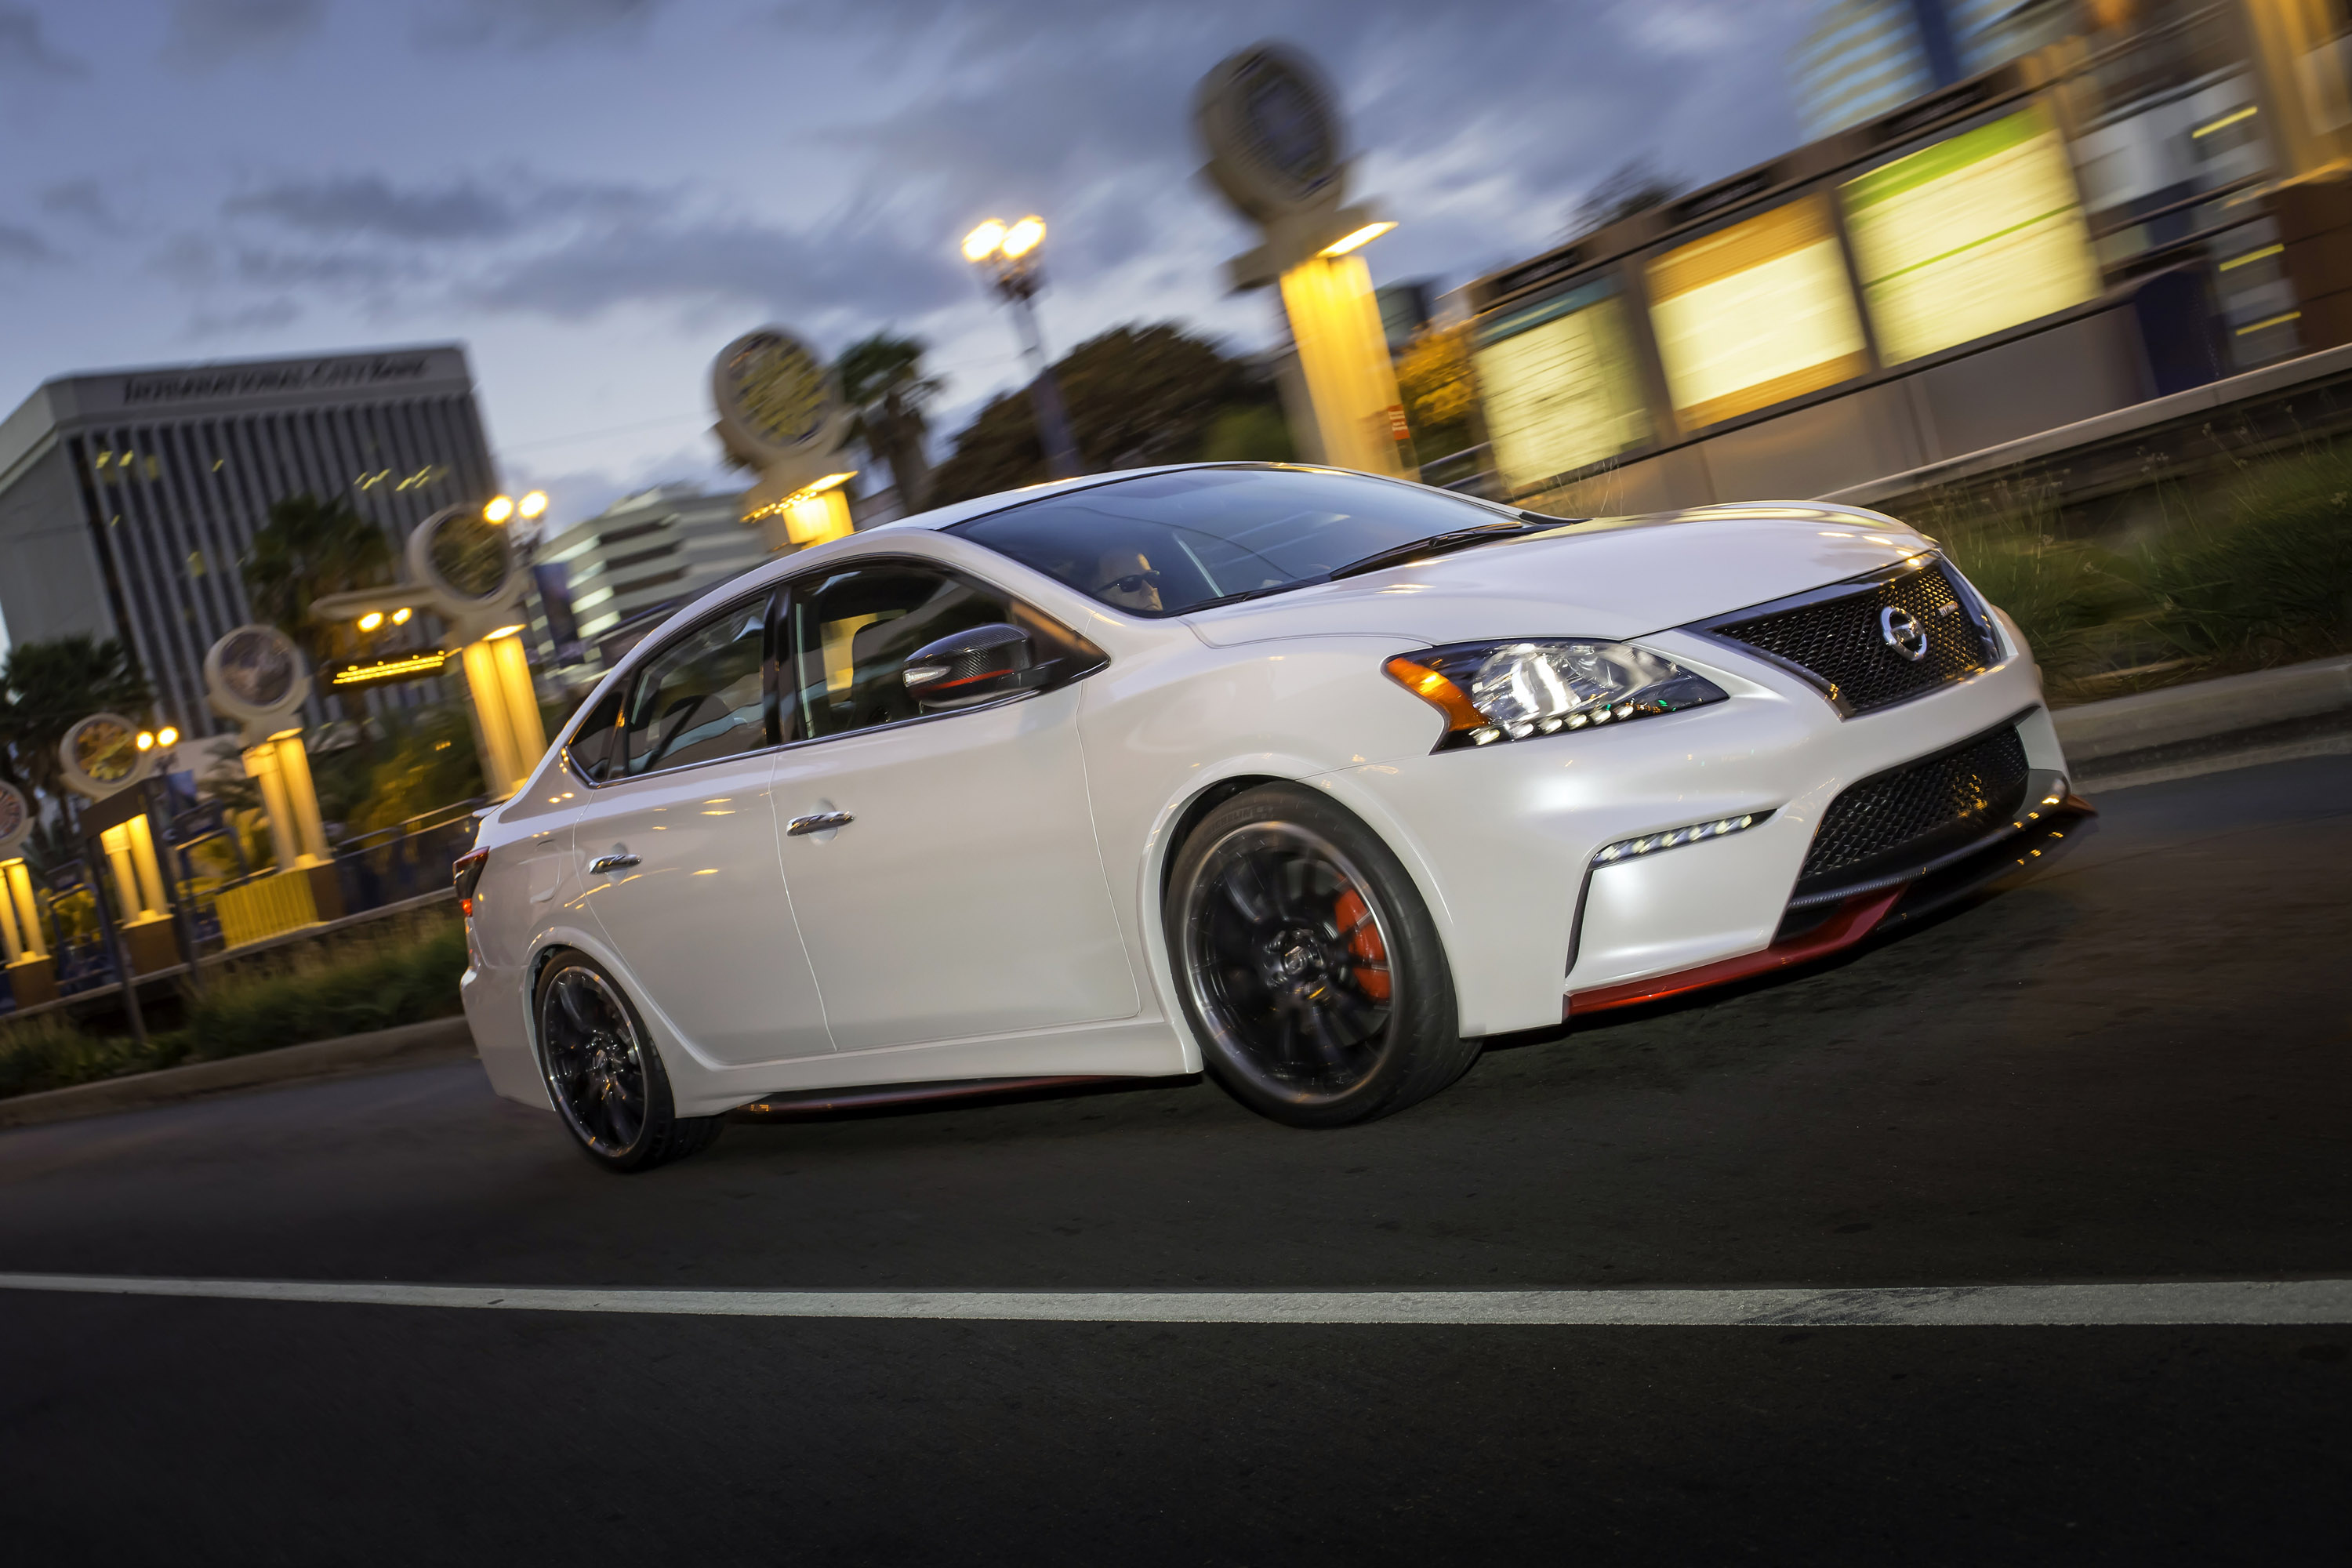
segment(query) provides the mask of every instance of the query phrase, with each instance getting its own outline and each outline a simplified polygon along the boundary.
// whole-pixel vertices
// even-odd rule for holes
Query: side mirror
[[[902,670],[907,689],[925,712],[945,711],[977,706],[1045,685],[1052,670],[1039,663],[1028,633],[1013,626],[996,622],[936,640],[908,657]]]

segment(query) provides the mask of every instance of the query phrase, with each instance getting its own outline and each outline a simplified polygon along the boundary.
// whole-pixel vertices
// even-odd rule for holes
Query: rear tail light
[[[488,852],[487,848],[478,848],[462,855],[453,863],[453,878],[462,913],[469,919],[474,912],[475,891],[487,863]]]

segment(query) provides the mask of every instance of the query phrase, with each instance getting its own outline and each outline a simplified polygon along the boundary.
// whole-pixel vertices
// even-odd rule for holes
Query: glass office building
[[[252,618],[238,565],[273,502],[299,494],[346,500],[400,544],[416,523],[446,505],[480,502],[496,491],[495,477],[464,347],[447,343],[291,359],[185,365],[63,376],[46,383],[0,426],[0,616],[13,643],[80,633],[122,638],[154,687],[157,718],[193,736],[230,731],[204,703],[202,661],[213,641]]]

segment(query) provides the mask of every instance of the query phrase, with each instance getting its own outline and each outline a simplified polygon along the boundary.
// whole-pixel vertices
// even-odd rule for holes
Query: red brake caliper
[[[1379,929],[1370,919],[1367,903],[1352,887],[1339,895],[1333,912],[1340,932],[1350,933],[1348,940],[1349,952],[1364,964],[1379,967],[1354,967],[1351,972],[1360,993],[1375,1001],[1387,1001],[1391,994],[1391,976],[1387,968],[1387,953]]]

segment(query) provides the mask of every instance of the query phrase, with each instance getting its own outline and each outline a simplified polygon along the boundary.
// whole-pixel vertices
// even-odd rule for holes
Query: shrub
[[[467,963],[463,927],[453,921],[416,936],[377,939],[288,972],[215,977],[202,992],[184,997],[183,1027],[152,1032],[144,1050],[133,1039],[89,1034],[62,1010],[23,1019],[0,1018],[0,1098],[173,1066],[188,1059],[215,1059],[455,1015],[461,1010],[457,983]]]

